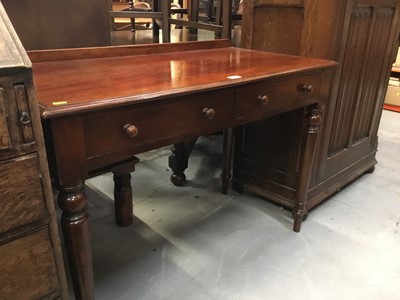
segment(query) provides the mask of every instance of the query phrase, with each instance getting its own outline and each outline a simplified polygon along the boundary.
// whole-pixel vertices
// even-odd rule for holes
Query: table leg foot
[[[301,226],[303,219],[303,212],[299,211],[295,211],[297,212],[294,212],[294,220],[293,231],[296,232],[300,232],[301,228]]]
[[[185,185],[187,181],[186,177],[184,173],[179,173],[181,174],[172,173],[170,177],[171,182],[176,186],[181,186]]]
[[[179,143],[174,145],[171,150],[172,154],[169,157],[169,166],[173,173],[170,178],[171,182],[176,186],[180,186],[185,185],[187,181],[184,172],[188,166],[188,159],[196,142],[196,139],[185,142]]]
[[[226,178],[222,178],[222,174],[221,176],[222,181],[221,188],[221,193],[225,195],[229,193],[228,192],[229,187],[230,177]]]

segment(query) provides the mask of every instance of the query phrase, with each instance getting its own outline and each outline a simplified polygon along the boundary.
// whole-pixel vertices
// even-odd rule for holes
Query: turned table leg
[[[231,178],[231,172],[230,174],[232,162],[233,146],[233,142],[234,138],[233,133],[233,128],[229,128],[223,131],[223,143],[222,172],[220,178],[221,176],[222,182],[222,186],[221,190],[222,194],[227,194],[229,185],[229,182]]]
[[[298,233],[301,228],[301,223],[307,215],[307,211],[306,207],[308,190],[312,172],[313,162],[316,150],[317,140],[321,121],[320,110],[317,104],[307,107],[307,113],[305,117],[305,127],[303,133],[301,152],[299,170],[298,179],[297,196],[293,210],[294,222],[293,230]]]
[[[75,184],[59,186],[60,192],[58,196],[58,204],[62,211],[61,223],[65,244],[67,254],[70,266],[74,289],[76,299],[80,299],[89,300],[94,299],[94,292],[92,266],[91,251],[90,241],[89,237],[88,218],[86,210],[86,196],[84,192],[84,182],[81,180]]]
[[[173,172],[170,179],[172,183],[176,186],[183,186],[186,182],[186,177],[184,173],[185,170],[188,166],[188,160],[190,155],[197,140],[196,139],[185,142],[179,143],[174,145],[171,150],[172,154],[169,157],[169,166]]]
[[[118,165],[112,168],[114,184],[114,196],[115,212],[116,224],[121,227],[127,227],[133,223],[133,204],[132,197],[131,178],[131,174],[129,174],[135,170],[135,164],[140,161],[136,157],[132,160]]]

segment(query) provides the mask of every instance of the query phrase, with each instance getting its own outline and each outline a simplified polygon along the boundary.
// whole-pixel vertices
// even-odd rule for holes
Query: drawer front
[[[301,107],[308,103],[312,102],[319,95],[321,87],[321,78],[320,74],[313,74],[315,75],[304,76],[285,80],[281,80],[262,82],[258,83],[238,89],[237,93],[235,115],[235,120],[249,118],[261,114],[281,112],[292,110],[296,107]]]
[[[47,299],[59,296],[57,275],[48,229],[46,227],[37,231],[0,245],[0,299]]]
[[[11,156],[23,154],[34,150],[35,142],[31,117],[31,111],[29,103],[28,94],[24,84],[14,84],[9,78],[0,78],[0,158],[3,159]]]
[[[177,98],[175,102],[169,103],[147,103],[137,107],[124,110],[116,110],[112,112],[98,114],[94,117],[90,118],[84,120],[84,131],[86,151],[87,157],[91,157],[110,153],[129,148],[159,143],[161,147],[162,142],[172,138],[182,136],[193,133],[200,135],[221,129],[233,120],[233,93],[229,91],[223,91],[221,92],[209,93],[199,96],[186,96]]]
[[[6,161],[0,163],[0,235],[14,228],[40,220],[46,216],[46,211],[40,175],[38,167],[38,160],[36,155],[30,155]]]

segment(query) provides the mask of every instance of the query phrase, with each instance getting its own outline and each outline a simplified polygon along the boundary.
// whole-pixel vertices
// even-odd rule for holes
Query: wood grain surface
[[[14,159],[0,163],[0,225],[0,238],[2,233],[14,228],[37,221],[45,217],[46,213],[39,170],[37,165],[39,161],[35,155],[32,155]]]
[[[79,111],[91,110],[98,108],[121,105],[137,101],[144,101],[166,95],[183,94],[201,90],[208,90],[218,87],[229,86],[288,74],[288,70],[293,73],[300,71],[317,69],[331,66],[336,63],[323,60],[259,52],[251,50],[235,48],[222,48],[216,49],[166,53],[152,55],[98,58],[66,61],[33,63],[33,67],[38,99],[42,107],[42,117],[49,117]]]

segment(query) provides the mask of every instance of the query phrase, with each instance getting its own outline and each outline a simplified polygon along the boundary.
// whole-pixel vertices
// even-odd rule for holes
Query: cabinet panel
[[[258,25],[254,27],[254,37],[257,37],[253,49],[259,50],[268,49],[268,51],[294,55],[300,52],[300,36],[303,20],[303,16],[302,9],[297,7],[261,7],[254,12],[254,23]],[[289,18],[292,22],[286,22]],[[264,21],[268,19],[268,23]]]
[[[38,231],[7,243],[0,246],[0,298],[6,300],[23,299],[27,300],[32,299],[53,299],[61,294],[57,293],[58,286],[57,277],[48,228],[46,227]]]
[[[388,39],[394,13],[393,8],[385,8],[375,9],[371,6],[359,6],[354,8],[351,19],[345,54],[343,61],[342,75],[340,79],[339,88],[334,115],[335,124],[332,128],[329,147],[329,157],[354,146],[362,140],[369,137],[373,118],[372,114],[377,102],[382,101],[377,96],[382,68],[386,67],[384,64],[386,52],[384,45]]]
[[[38,169],[38,161],[36,155],[31,155],[6,161],[0,163],[0,235],[14,228],[40,220],[46,216],[45,202],[44,203],[40,173]]]

